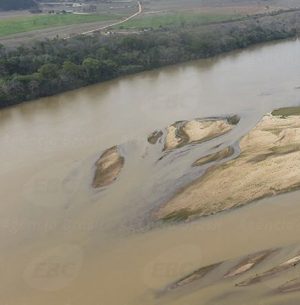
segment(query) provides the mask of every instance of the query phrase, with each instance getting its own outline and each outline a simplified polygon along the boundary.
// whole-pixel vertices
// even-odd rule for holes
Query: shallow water
[[[239,209],[186,224],[155,226],[149,220],[150,211],[179,188],[201,174],[203,169],[191,169],[191,164],[218,145],[233,145],[259,121],[262,115],[278,107],[300,104],[300,41],[295,40],[257,46],[247,50],[235,52],[212,59],[197,61],[131,76],[0,111],[1,204],[0,215],[0,303],[8,305],[54,304],[59,305],[93,305],[104,304],[115,305],[162,304],[166,305],[233,304],[274,304],[297,304],[297,293],[281,296],[267,295],[271,287],[264,284],[255,289],[237,289],[228,282],[201,289],[191,288],[175,295],[160,298],[156,295],[162,288],[201,266],[239,257],[259,250],[298,243],[300,230],[299,192],[266,199]],[[146,137],[156,129],[162,129],[179,120],[225,115],[240,114],[241,122],[229,133],[211,141],[172,153],[160,161],[162,147],[149,145]],[[91,188],[94,166],[102,151],[118,143],[126,159],[125,165],[117,181],[106,189],[97,191]]]

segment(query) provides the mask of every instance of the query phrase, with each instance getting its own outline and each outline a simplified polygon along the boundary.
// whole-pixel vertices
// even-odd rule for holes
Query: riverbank
[[[248,134],[240,140],[240,155],[236,158],[220,165],[210,167],[201,178],[176,195],[155,213],[155,218],[162,220],[187,220],[201,216],[207,216],[238,207],[260,199],[300,189],[300,119],[298,108],[285,108],[272,114],[264,116],[258,125]],[[217,157],[211,155],[196,161],[193,165],[209,163]],[[215,153],[219,160],[223,156],[229,156],[223,151]],[[228,147],[225,151],[231,151]]]
[[[176,27],[163,28],[130,35],[113,34],[107,35],[96,34],[90,37],[81,36],[73,37],[67,40],[58,38],[51,40],[39,41],[32,45],[14,50],[8,50],[1,46],[0,51],[1,68],[0,73],[0,108],[39,98],[56,94],[112,79],[121,76],[153,69],[186,61],[210,57],[237,49],[245,48],[254,44],[275,40],[283,39],[296,36],[300,29],[300,11],[289,11],[276,15],[255,16],[246,20],[207,25],[203,26],[190,24],[180,28]]]

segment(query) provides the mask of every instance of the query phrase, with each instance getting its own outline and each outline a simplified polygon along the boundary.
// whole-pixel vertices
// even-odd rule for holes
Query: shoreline
[[[66,40],[60,39],[45,41],[39,41],[30,46],[24,46],[24,52],[31,54],[36,46],[37,48],[42,42],[46,51],[40,50],[35,55],[48,55],[56,60],[57,64],[43,62],[34,70],[18,72],[18,67],[11,73],[4,74],[0,79],[0,109],[45,97],[48,97],[116,79],[120,77],[131,75],[173,65],[190,62],[196,60],[211,58],[234,51],[246,49],[259,44],[297,37],[300,30],[300,24],[292,24],[292,19],[300,15],[300,11],[292,11],[273,16],[263,16],[235,22],[196,26],[189,25],[180,32],[175,28],[168,28],[164,30],[155,30],[139,34],[105,36],[101,35],[85,36],[77,36]],[[85,49],[75,63],[62,51],[63,56],[56,59],[56,55],[51,53],[51,49],[70,48],[70,52],[77,52],[71,48],[76,44],[81,44],[85,43]],[[119,53],[107,56],[91,56],[90,49],[105,48],[109,55],[115,44],[119,44]],[[140,54],[140,58],[129,64],[121,55],[126,51],[129,55],[133,52]],[[2,51],[4,59],[9,62],[10,56],[19,57],[21,54],[10,51],[4,47]],[[165,58],[165,52],[169,52],[170,44],[174,44],[174,53],[172,57]],[[18,84],[18,92],[12,89]],[[44,84],[51,82],[50,88]],[[182,40],[182,36],[186,35],[186,39]],[[99,38],[103,40],[100,45]],[[137,49],[135,43],[140,45]],[[152,56],[153,51],[157,56]],[[158,45],[157,40],[161,41]],[[32,90],[33,86],[37,89]]]
[[[20,105],[24,105],[39,102],[44,102],[42,101],[62,96],[63,95],[68,94],[72,95],[77,94],[82,90],[88,90],[91,88],[96,87],[100,85],[107,85],[113,82],[120,80],[124,78],[134,78],[147,73],[151,73],[158,72],[163,69],[172,69],[189,64],[190,66],[194,63],[199,62],[205,60],[213,59],[220,60],[224,57],[229,56],[235,53],[254,49],[261,46],[270,46],[274,44],[278,44],[291,41],[295,41],[300,39],[300,36],[296,35],[291,37],[262,42],[256,43],[245,48],[234,49],[229,51],[225,52],[206,58],[201,58],[169,64],[165,66],[158,67],[148,70],[141,71],[115,77],[102,82],[90,84],[77,88],[69,90],[56,93],[52,95],[39,97],[35,99],[27,100],[15,104],[4,106],[0,106],[0,111],[12,109]],[[290,107],[293,108],[293,106]]]

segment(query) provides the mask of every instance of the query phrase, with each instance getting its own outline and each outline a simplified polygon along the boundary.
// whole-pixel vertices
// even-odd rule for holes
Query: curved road
[[[105,30],[113,26],[119,25],[124,23],[134,18],[142,13],[142,6],[140,1],[138,1],[138,11],[132,15],[123,20],[107,25],[96,29],[81,33],[81,35],[86,35],[91,34],[95,32]]]

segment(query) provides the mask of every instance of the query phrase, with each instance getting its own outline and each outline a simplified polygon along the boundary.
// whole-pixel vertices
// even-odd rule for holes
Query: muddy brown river
[[[191,168],[191,164],[217,145],[234,146],[241,137],[254,127],[264,114],[275,108],[300,104],[300,40],[290,40],[255,47],[210,59],[197,61],[130,76],[49,98],[20,105],[0,112],[0,158],[1,162],[0,189],[1,206],[0,213],[0,305],[202,305],[299,304],[300,292],[279,294],[274,292],[279,285],[300,275],[293,269],[291,276],[284,274],[281,278],[246,287],[234,286],[243,279],[215,281],[215,285],[194,284],[175,291],[164,291],[165,287],[200,267],[231,260],[266,249],[283,248],[281,252],[269,258],[265,267],[271,265],[273,260],[284,261],[290,252],[298,252],[300,242],[300,191],[262,200],[238,209],[186,223],[161,224],[151,221],[151,212],[180,188],[202,174],[203,168]],[[212,140],[167,155],[159,160],[161,149],[146,142],[150,132],[164,128],[177,121],[196,118],[219,117],[234,114],[240,115],[240,122],[232,131]],[[117,144],[125,159],[124,166],[117,180],[107,187],[98,189],[92,187],[95,163],[103,151]],[[214,277],[222,276],[226,270],[222,266],[215,270]]]

